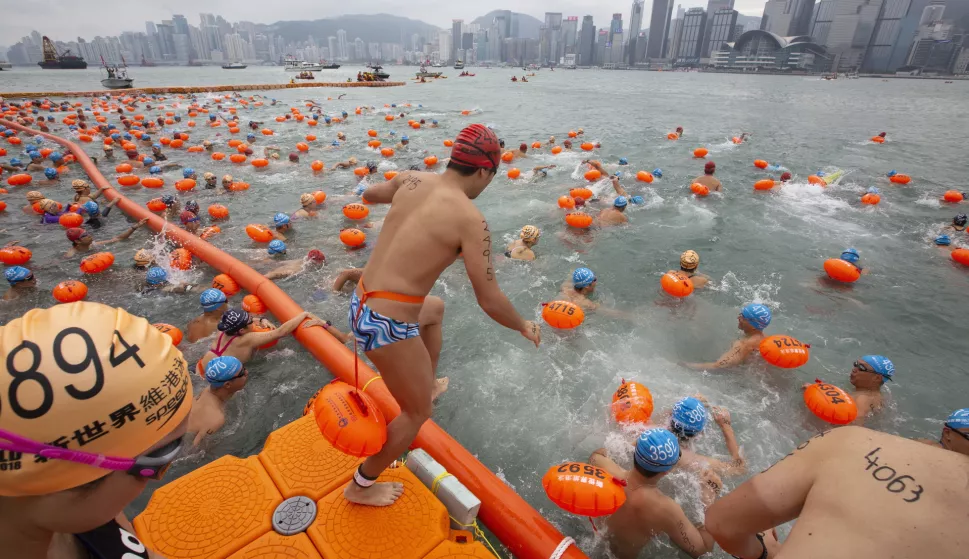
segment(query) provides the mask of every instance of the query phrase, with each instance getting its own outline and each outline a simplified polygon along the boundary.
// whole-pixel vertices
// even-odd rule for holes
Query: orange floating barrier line
[[[511,488],[432,420],[428,420],[421,428],[411,448],[424,449],[481,500],[480,519],[499,540],[519,559],[548,559],[567,538]],[[235,279],[245,291],[260,297],[278,321],[285,321],[303,312],[302,308],[278,286],[247,265],[198,237],[178,228],[164,228],[165,235],[185,248],[202,261]],[[318,328],[299,328],[292,334],[311,354],[339,379],[351,385],[354,381],[354,366],[357,361],[360,387],[377,376],[372,369],[332,336]],[[77,162],[96,186],[105,188],[104,194],[108,201],[118,200],[117,208],[135,219],[148,219],[147,224],[154,232],[161,232],[167,222],[123,195],[108,182],[84,151],[75,143],[53,135],[36,131],[11,121],[3,120],[5,126],[50,140],[73,152]],[[399,407],[383,383],[374,383],[366,389],[389,422],[400,413]],[[587,559],[586,555],[574,545],[569,545],[559,556],[564,559]],[[161,88],[157,93],[190,93],[189,88]],[[212,91],[233,91],[247,86],[226,86]],[[129,94],[151,93],[150,88],[125,92]],[[376,82],[378,86],[385,87],[396,84],[391,82]],[[334,84],[304,84],[317,87]],[[25,96],[14,92],[10,97]],[[100,97],[105,92],[92,92]],[[268,500],[275,501],[275,497],[267,496]]]

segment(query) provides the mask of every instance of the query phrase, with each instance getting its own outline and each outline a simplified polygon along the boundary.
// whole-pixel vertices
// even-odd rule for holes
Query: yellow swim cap
[[[135,254],[133,258],[135,263],[140,266],[145,266],[149,264],[154,260],[151,254],[148,250],[143,248],[138,250]]]
[[[222,177],[222,182],[225,183],[229,183],[233,182],[233,178],[231,175],[227,174]]]
[[[203,179],[207,181],[210,180],[214,180],[216,177],[213,173],[209,172],[205,172],[203,175]]]
[[[539,239],[540,235],[540,230],[536,226],[530,225],[526,225],[521,229],[520,236],[521,240],[528,242],[535,242]]]
[[[697,268],[700,260],[699,256],[694,250],[688,250],[683,252],[680,258],[680,264],[681,268],[688,270],[692,270]]]
[[[315,198],[311,193],[305,193],[300,196],[300,202],[302,206],[310,205],[315,203]]]
[[[43,200],[45,196],[41,192],[37,191],[30,191],[26,193],[26,198],[28,202],[37,202]]]
[[[45,198],[37,202],[42,210],[48,213],[55,213],[58,207],[57,202],[53,200]]]
[[[75,451],[124,458],[136,458],[180,426],[191,410],[193,392],[185,361],[170,339],[144,319],[119,309],[92,302],[77,302],[32,310],[0,328],[0,429],[22,438]],[[63,459],[47,459],[32,453],[7,450],[0,453],[0,496],[44,495],[73,488],[110,474],[110,470]]]
[[[76,179],[72,181],[72,188],[76,190],[80,190],[89,187],[89,184],[85,180],[81,179]]]

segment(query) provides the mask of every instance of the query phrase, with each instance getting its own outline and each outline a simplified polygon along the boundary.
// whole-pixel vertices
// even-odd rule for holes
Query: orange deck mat
[[[323,559],[304,532],[291,536],[284,536],[273,532],[269,532],[248,545],[241,550],[231,555],[228,559]]]

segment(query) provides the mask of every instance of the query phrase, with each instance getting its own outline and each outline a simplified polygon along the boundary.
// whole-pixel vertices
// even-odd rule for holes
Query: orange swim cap
[[[41,443],[63,447],[69,450],[122,458],[136,458],[172,432],[188,417],[194,396],[185,360],[169,338],[145,320],[119,309],[92,302],[76,302],[30,311],[0,328],[0,430]],[[44,495],[73,488],[110,474],[111,470],[65,460],[44,458],[34,454],[0,450],[0,496]]]

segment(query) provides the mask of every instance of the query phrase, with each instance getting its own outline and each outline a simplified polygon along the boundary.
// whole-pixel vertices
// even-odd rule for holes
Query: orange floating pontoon
[[[572,539],[564,536],[516,493],[433,421],[429,419],[422,427],[412,447],[424,449],[482,501],[479,517],[495,536],[519,559],[577,559],[587,557],[574,544]],[[278,320],[285,321],[302,312],[302,308],[274,283],[243,263],[183,229],[169,227],[164,229],[165,234],[212,267],[234,278],[242,287],[262,300]],[[166,222],[140,205],[126,198],[109,183],[79,146],[62,138],[33,130],[12,121],[3,120],[5,126],[51,140],[71,151],[79,164],[110,201],[117,199],[119,210],[137,219],[148,219],[147,225],[156,232],[162,231]],[[292,334],[313,356],[344,382],[353,384],[356,356],[334,338],[320,329],[300,329]],[[267,485],[268,474],[255,458],[241,459],[224,457],[211,464],[239,470],[251,479],[260,479],[245,491],[255,491],[259,501],[273,502],[273,492],[280,493],[275,485]],[[369,367],[361,361],[358,365],[360,386],[375,400],[388,421],[400,414],[399,407],[385,386]],[[214,523],[215,511],[207,511],[204,506],[182,508],[183,514],[194,515],[193,531],[185,534],[192,541],[223,537]],[[261,544],[249,555],[241,555],[243,547],[256,545],[257,533],[250,541],[236,547],[226,542],[214,549],[231,549],[232,558],[260,556]],[[171,559],[185,557],[210,557],[204,554],[173,555],[163,547],[157,550]],[[147,511],[137,519],[142,526],[148,525]],[[250,530],[262,521],[253,513]],[[240,524],[250,523],[248,514],[236,519]],[[162,523],[173,530],[177,525],[174,519]],[[145,538],[153,546],[158,545],[154,538],[150,534]],[[243,491],[242,487],[230,486],[231,494]],[[200,504],[211,507],[218,503],[211,499]],[[194,472],[169,485],[173,486],[190,477]],[[155,492],[164,496],[167,485]],[[171,531],[163,538],[175,538],[175,532]],[[326,444],[321,435],[317,443]],[[234,527],[232,533],[242,533]],[[361,518],[361,522],[373,521]]]

